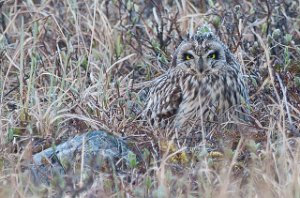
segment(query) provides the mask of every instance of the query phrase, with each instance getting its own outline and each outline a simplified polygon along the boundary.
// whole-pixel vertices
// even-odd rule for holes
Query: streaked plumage
[[[150,121],[151,124],[157,127],[163,127],[167,125],[172,127],[181,128],[185,126],[200,125],[209,126],[213,123],[218,122],[225,122],[231,119],[229,116],[239,118],[243,117],[241,104],[248,101],[248,94],[245,85],[240,65],[227,47],[210,31],[201,33],[201,28],[197,33],[188,40],[181,43],[176,50],[173,56],[172,67],[164,74],[155,79],[150,89],[144,114]]]

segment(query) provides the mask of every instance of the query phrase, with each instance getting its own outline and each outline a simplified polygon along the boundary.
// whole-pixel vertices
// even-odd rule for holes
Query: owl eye
[[[183,60],[186,60],[184,61],[189,60],[190,60],[194,58],[194,56],[188,53],[184,53],[183,56]]]
[[[218,53],[216,52],[212,52],[214,53],[210,53],[207,57],[213,59],[217,59],[218,57]]]

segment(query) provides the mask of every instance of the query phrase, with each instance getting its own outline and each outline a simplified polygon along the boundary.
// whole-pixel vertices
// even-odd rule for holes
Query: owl
[[[144,115],[154,127],[164,127],[168,126],[177,128],[203,126],[206,128],[215,124],[228,123],[237,119],[244,119],[245,111],[245,105],[248,101],[248,94],[240,64],[225,44],[209,29],[206,26],[201,28],[192,36],[180,44],[175,51],[172,58],[172,62],[169,70],[152,81],[148,95],[144,111]]]

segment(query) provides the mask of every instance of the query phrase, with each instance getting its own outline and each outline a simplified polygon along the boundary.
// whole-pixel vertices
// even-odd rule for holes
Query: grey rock
[[[109,166],[115,170],[119,167],[128,167],[130,161],[130,157],[133,153],[122,139],[109,134],[103,131],[93,131],[85,134],[76,136],[66,142],[38,153],[33,156],[33,163],[30,168],[30,170],[34,183],[38,184],[42,183],[45,184],[49,184],[54,178],[61,177],[71,172],[73,176],[78,177],[83,174],[82,171],[84,171],[84,175],[89,175],[94,171],[101,171],[102,166]]]

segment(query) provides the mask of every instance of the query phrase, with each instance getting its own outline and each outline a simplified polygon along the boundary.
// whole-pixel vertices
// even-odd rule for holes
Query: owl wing
[[[182,92],[181,88],[179,84],[179,78],[176,72],[168,72],[168,73],[157,78],[149,92],[148,98],[147,105],[145,109],[145,114],[150,120],[151,125],[158,127],[159,126],[161,127],[166,125],[172,121],[174,117],[177,112],[181,102],[182,102]]]

